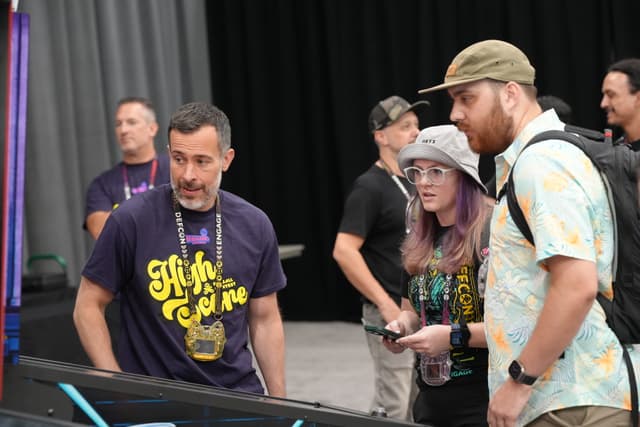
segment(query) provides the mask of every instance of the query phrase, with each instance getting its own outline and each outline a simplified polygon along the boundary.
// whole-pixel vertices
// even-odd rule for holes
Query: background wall
[[[573,106],[575,124],[601,129],[605,124],[599,106],[601,81],[611,61],[640,54],[640,40],[635,29],[640,3],[635,0],[521,0],[516,2],[505,0],[214,0],[202,1],[149,0],[21,0],[20,9],[31,14],[32,36],[29,102],[26,253],[55,252],[67,257],[74,282],[91,246],[82,228],[84,193],[91,178],[118,160],[112,127],[113,110],[118,97],[135,94],[149,97],[157,104],[163,130],[170,113],[182,102],[211,99],[230,116],[237,155],[230,170],[223,178],[223,188],[239,194],[266,211],[274,223],[280,243],[303,243],[306,247],[302,257],[283,261],[290,285],[280,294],[285,319],[358,319],[359,300],[330,257],[344,199],[354,179],[376,159],[376,151],[366,127],[369,110],[378,100],[395,93],[413,101],[418,99],[417,90],[440,82],[453,56],[468,44],[487,38],[502,38],[522,48],[536,68],[539,93],[559,95]],[[432,107],[425,116],[421,126],[448,123],[449,102],[444,93],[428,94]],[[482,161],[482,176],[487,179],[494,171],[490,158]],[[157,145],[167,145],[162,130]]]
[[[114,114],[118,99],[127,96],[148,96],[155,104],[161,129],[156,140],[156,147],[163,152],[167,144],[166,129],[170,113],[183,103],[194,99],[211,101],[206,24],[203,1],[199,0],[21,0],[18,11],[28,13],[31,19],[25,205],[25,259],[30,255],[40,253],[55,253],[67,259],[70,284],[77,286],[80,270],[93,245],[87,232],[83,231],[85,192],[93,177],[120,161],[120,153],[114,135]]]
[[[413,101],[418,99],[417,90],[441,82],[447,67],[456,53],[471,43],[488,38],[504,39],[518,45],[529,57],[537,71],[539,93],[559,95],[573,106],[575,124],[596,128],[605,127],[604,115],[599,107],[601,81],[610,62],[628,56],[640,56],[640,40],[634,27],[640,8],[638,1],[496,0],[366,0],[280,1],[220,0],[206,2],[211,56],[212,84],[215,102],[231,116],[237,156],[223,186],[253,201],[271,216],[281,242],[301,242],[307,246],[303,258],[284,262],[291,282],[281,296],[285,315],[293,319],[358,318],[359,301],[330,256],[344,200],[353,180],[376,160],[376,150],[367,129],[368,112],[377,101],[394,93]],[[447,124],[450,104],[445,91],[425,96],[433,104],[420,125]],[[493,174],[492,160],[484,157],[481,172],[485,179]]]

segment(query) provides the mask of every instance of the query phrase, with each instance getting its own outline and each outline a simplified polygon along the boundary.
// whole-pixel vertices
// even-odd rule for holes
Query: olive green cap
[[[491,79],[504,82],[513,81],[522,84],[533,85],[535,78],[535,70],[524,53],[512,44],[499,40],[486,40],[471,45],[460,52],[448,67],[443,84],[421,90],[417,93],[425,93],[448,88],[485,79]]]

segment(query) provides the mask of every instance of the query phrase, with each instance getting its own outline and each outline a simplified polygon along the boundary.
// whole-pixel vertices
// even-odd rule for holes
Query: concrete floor
[[[362,325],[356,323],[338,322],[285,322],[286,356],[286,376],[288,397],[291,399],[315,402],[326,405],[368,412],[373,395],[372,363]]]

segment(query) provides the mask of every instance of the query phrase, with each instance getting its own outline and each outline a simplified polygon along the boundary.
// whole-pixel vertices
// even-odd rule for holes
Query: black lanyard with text
[[[188,302],[191,315],[193,316],[197,313],[193,291],[193,280],[191,274],[191,261],[190,263],[186,238],[180,205],[174,192],[172,192],[173,203],[173,207],[177,229],[178,238],[183,264],[183,271],[185,279]],[[221,295],[223,271],[222,250],[222,234],[221,207],[220,196],[216,197],[215,227],[216,267],[216,275],[214,283],[216,290],[216,295],[214,319],[219,320],[222,318],[222,310]]]

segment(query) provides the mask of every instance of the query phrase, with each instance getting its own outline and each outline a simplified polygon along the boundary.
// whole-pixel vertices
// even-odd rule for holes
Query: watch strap
[[[513,360],[510,365],[508,369],[509,374],[514,381],[521,384],[529,385],[533,385],[539,377],[536,377],[527,375],[524,367],[521,362],[517,360]]]

